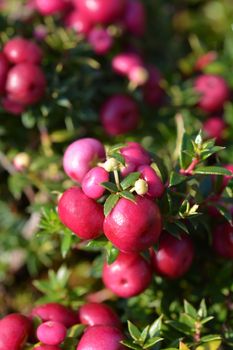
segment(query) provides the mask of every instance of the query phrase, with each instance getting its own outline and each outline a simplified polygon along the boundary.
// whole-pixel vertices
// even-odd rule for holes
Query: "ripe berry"
[[[222,77],[215,75],[208,74],[204,74],[195,79],[194,86],[195,91],[201,95],[199,100],[198,105],[203,111],[208,113],[220,111],[223,108],[224,104],[229,98],[230,93],[229,88],[226,82]]]
[[[121,327],[121,323],[118,317],[115,313],[109,306],[105,304],[95,303],[88,303],[80,307],[79,312],[80,323],[90,326],[94,326],[99,325],[112,326],[120,328]]]
[[[123,251],[130,252],[135,252],[142,251],[150,247],[156,243],[161,232],[162,221],[160,211],[157,205],[149,199],[145,197],[137,196],[135,203],[123,198],[120,199],[114,208],[105,219],[104,224],[104,232],[107,238],[118,248]]]
[[[38,317],[44,322],[49,321],[53,321],[61,323],[67,328],[79,323],[79,319],[78,315],[70,309],[64,306],[57,303],[48,303],[46,304],[37,306],[32,310],[31,315],[33,317]]]
[[[146,66],[146,67],[148,74],[148,79],[144,85],[142,89],[144,99],[146,103],[152,106],[160,106],[162,103],[165,95],[164,91],[160,85],[162,78],[162,76],[160,72],[156,67],[152,65],[151,65]]]
[[[41,344],[43,345],[39,345],[34,348],[34,350],[61,350],[61,348],[57,346],[51,345]]]
[[[121,331],[117,328],[116,328],[109,326],[94,326],[88,328],[83,335],[78,345],[76,350],[122,350],[127,349],[122,345],[120,343],[120,342],[124,337]]]
[[[163,233],[160,240],[159,245],[158,251],[154,252],[152,256],[154,267],[157,273],[163,276],[171,279],[175,279],[181,277],[187,272],[191,265],[194,257],[194,249],[192,241],[186,234],[182,234],[180,239],[176,238],[171,235],[167,233]]]
[[[107,134],[111,136],[121,135],[133,130],[138,127],[140,117],[139,115],[139,111],[138,107],[136,103],[130,96],[124,95],[114,95],[107,99],[107,100],[102,107],[100,112],[100,116],[102,124]]]
[[[36,8],[43,16],[52,15],[56,13],[64,11],[67,5],[66,1],[64,0],[35,0],[35,4]]]
[[[116,72],[118,74],[127,76],[134,67],[141,67],[143,66],[143,62],[141,57],[137,53],[131,52],[122,52],[124,53],[120,53],[113,58],[112,63],[112,67],[115,73]]]
[[[42,323],[37,329],[37,338],[43,343],[49,345],[57,345],[61,344],[64,340],[66,336],[66,330],[65,326],[61,323],[54,321],[49,321]]]
[[[141,174],[142,179],[143,179],[147,182],[148,186],[148,190],[147,195],[148,195],[153,198],[158,198],[162,196],[164,192],[164,186],[160,178],[157,174],[153,168],[147,165],[142,165],[137,169]]]
[[[22,315],[18,314],[10,314],[0,320],[0,349],[3,350],[19,350],[23,348],[26,342],[32,327],[31,321],[26,317]]]
[[[82,34],[87,35],[90,31],[92,27],[92,25],[89,19],[89,17],[82,13],[82,12],[75,10],[66,16],[65,21],[65,25],[69,28],[71,28],[75,30],[78,34]]]
[[[205,54],[201,55],[197,60],[195,65],[195,69],[198,71],[201,71],[206,67],[217,59],[217,53],[214,51],[210,51]]]
[[[233,259],[233,230],[232,226],[228,223],[218,225],[214,230],[213,233],[213,247],[217,254],[227,259]]]
[[[209,138],[214,138],[216,139],[216,143],[221,144],[223,140],[224,133],[227,127],[226,124],[222,118],[215,116],[217,117],[210,117],[205,121],[203,125],[203,129],[208,139]]]
[[[21,37],[16,37],[8,41],[4,47],[4,53],[9,61],[14,64],[23,63],[27,62],[30,63],[36,64],[40,64],[42,60],[42,52],[39,46],[33,42],[28,40]]]
[[[95,167],[90,170],[85,176],[82,182],[82,189],[85,194],[90,198],[96,199],[100,198],[104,194],[105,190],[103,186],[102,187],[100,183],[109,181],[109,174],[104,168],[100,167]]]
[[[76,0],[77,8],[84,14],[89,17],[92,22],[96,24],[106,24],[110,23],[114,21],[120,17],[124,11],[126,3],[126,0],[108,0],[106,3],[106,0]]]
[[[152,278],[152,274],[151,265],[140,255],[136,253],[128,253],[128,254],[120,252],[118,257],[115,262],[110,265],[105,263],[102,276],[105,286],[111,290],[117,295],[124,298],[129,298],[137,295],[144,291],[148,287],[150,283]]]
[[[124,25],[127,30],[128,31],[134,35],[140,37],[145,33],[146,27],[146,17],[145,8],[143,4],[140,0],[128,0],[123,20]]]
[[[97,164],[99,160],[103,160],[105,157],[105,151],[104,147],[101,142],[93,138],[84,138],[74,142],[68,146],[64,155],[63,162],[63,166],[66,173],[69,177],[76,181],[81,182],[90,169]]]
[[[6,57],[3,53],[0,53],[0,94],[3,94],[5,91],[7,75],[9,69],[9,65],[8,61]]]
[[[33,104],[37,102],[41,99],[45,92],[46,84],[45,76],[41,69],[37,66],[33,64],[29,63],[20,63],[10,69],[7,79],[6,89],[10,99],[16,102],[27,105]]]
[[[126,146],[122,148],[121,149],[120,151],[123,156],[125,160],[126,165],[125,166],[121,171],[123,176],[125,176],[132,172],[136,171],[137,167],[141,166],[142,165],[149,165],[151,162],[151,158],[149,154],[139,143],[135,142],[127,142]]]
[[[103,213],[103,207],[92,199],[86,196],[80,188],[76,187],[72,187],[64,192],[58,203],[58,212],[60,219],[63,223],[66,226],[72,231],[79,237],[84,240],[93,239],[97,237],[102,233],[103,229],[104,214]]]
[[[113,39],[112,37],[107,30],[108,29],[102,28],[100,28],[96,27],[98,28],[93,28],[89,33],[88,37],[88,41],[92,47],[95,52],[96,53],[100,55],[104,55],[108,53],[112,47],[113,45]]]
[[[6,98],[3,98],[1,102],[2,102],[2,107],[3,105],[4,110],[11,114],[15,115],[19,115],[23,113],[25,109],[25,106],[22,104],[15,101],[8,97],[4,97]]]

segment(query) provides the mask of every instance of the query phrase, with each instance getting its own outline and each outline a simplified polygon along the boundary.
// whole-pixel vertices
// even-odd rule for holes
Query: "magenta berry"
[[[37,338],[43,343],[49,345],[57,345],[61,344],[64,340],[66,336],[66,330],[65,326],[61,323],[54,321],[49,321],[42,323],[37,329]]]
[[[0,53],[0,94],[3,94],[5,91],[7,75],[9,68],[9,63],[6,57],[3,53]]]
[[[96,27],[98,28],[94,28],[89,32],[88,39],[88,40],[93,49],[97,54],[102,55],[106,54],[109,52],[113,45],[113,39],[112,37],[107,30],[108,29],[102,28],[100,28]]]
[[[145,33],[146,27],[146,15],[144,5],[142,1],[138,0],[128,0],[125,12],[123,21],[126,28],[130,33],[136,36],[141,37]]]
[[[103,186],[102,187],[100,183],[109,181],[109,174],[104,168],[100,167],[95,167],[89,171],[85,176],[82,182],[82,189],[85,194],[90,198],[97,199],[101,197],[104,194],[105,190]]]
[[[164,186],[160,178],[157,174],[153,168],[147,165],[142,165],[144,166],[140,166],[137,170],[141,173],[141,178],[143,179],[147,182],[148,186],[148,190],[147,195],[148,195],[153,198],[158,198],[162,196],[164,192]]]
[[[208,113],[220,111],[223,108],[224,104],[229,98],[230,93],[229,88],[226,82],[222,77],[215,75],[208,74],[204,74],[195,79],[194,88],[197,93],[201,95],[198,104],[199,108]]]
[[[152,256],[154,266],[156,272],[162,276],[172,279],[178,278],[182,276],[187,272],[191,265],[194,257],[194,247],[191,238],[186,234],[182,234],[179,239],[167,233],[163,233],[160,240],[158,250]]]
[[[126,252],[135,252],[142,251],[150,247],[157,242],[158,239],[161,232],[161,227],[162,223],[160,211],[157,205],[149,199],[145,197],[137,196],[136,199],[136,203],[123,198],[120,199],[114,208],[105,219],[104,224],[104,232],[107,238],[119,249]]]
[[[136,103],[130,96],[124,95],[114,95],[107,99],[107,100],[102,107],[100,112],[100,116],[102,124],[105,130],[108,135],[113,136],[124,134],[137,128],[140,118],[139,111],[138,107]]]
[[[65,24],[68,28],[72,28],[73,29],[78,33],[85,35],[87,35],[90,31],[92,27],[92,23],[90,22],[89,17],[82,13],[82,12],[75,10],[66,16],[65,20]]]
[[[211,117],[210,117],[204,122],[203,127],[203,129],[208,139],[209,138],[215,138],[217,143],[222,143],[224,135],[225,129],[226,131],[227,126],[223,119],[219,117],[215,116]]]
[[[72,187],[64,192],[58,203],[58,212],[60,219],[63,223],[66,226],[72,231],[79,237],[84,240],[93,239],[97,237],[102,233],[103,229],[104,214],[103,213],[103,207],[92,199],[86,196],[80,188],[76,187]]]
[[[123,147],[120,151],[123,156],[125,160],[126,165],[121,171],[123,176],[125,176],[132,172],[136,171],[137,167],[141,166],[142,165],[149,165],[151,162],[151,158],[149,154],[139,143],[135,142],[128,142],[125,147]]]
[[[112,327],[108,326],[94,326],[88,328],[83,335],[76,349],[77,350],[122,350],[126,349],[122,344],[121,346],[120,341],[122,341],[124,337],[121,331],[117,328]]]
[[[2,99],[2,105],[5,111],[16,116],[17,116],[23,113],[25,109],[25,107],[24,105],[20,103],[15,101],[8,97],[6,97]]]
[[[146,66],[146,67],[148,74],[148,78],[142,89],[144,99],[146,103],[152,106],[160,106],[162,103],[164,99],[165,94],[163,88],[162,90],[161,84],[162,76],[160,72],[156,67],[152,65],[151,65]]]
[[[104,160],[105,156],[105,151],[104,147],[101,142],[93,138],[84,138],[74,142],[68,146],[64,155],[63,162],[63,166],[66,173],[69,177],[76,181],[81,182],[90,169],[97,164],[99,160]]]
[[[31,321],[26,317],[22,315],[18,314],[11,314],[6,316],[0,320],[0,350],[21,350],[24,346],[31,331],[32,327]]]
[[[118,317],[114,311],[107,305],[102,303],[88,303],[80,307],[79,312],[80,323],[90,326],[94,326],[99,325],[112,326],[120,328],[121,327],[121,323]]]
[[[51,345],[41,344],[43,345],[39,345],[34,348],[36,350],[60,350],[62,349],[58,346]]]
[[[23,63],[15,65],[13,68],[11,68],[8,74],[6,88],[8,94],[10,99],[14,101],[22,104],[27,105],[33,104],[37,102],[41,99],[45,92],[46,84],[45,76],[41,69],[37,66],[33,64],[29,63]]]
[[[117,0],[119,1],[112,0],[108,0],[106,3],[106,0],[76,0],[77,8],[84,14],[89,17],[92,22],[96,24],[107,24],[112,22],[118,19],[123,13],[125,8],[126,2],[126,0]]]
[[[4,53],[9,61],[14,64],[22,63],[26,62],[36,64],[40,64],[42,59],[42,52],[39,46],[33,42],[28,40],[21,37],[16,37],[8,41],[4,47]]]
[[[32,310],[31,315],[33,317],[38,317],[44,322],[49,321],[53,321],[61,323],[67,328],[68,328],[78,323],[79,323],[79,318],[77,314],[70,309],[64,306],[57,303],[49,303],[41,305],[40,305],[36,307]]]
[[[120,253],[115,262],[110,265],[109,266],[106,262],[103,269],[103,281],[106,287],[113,291],[117,295],[124,298],[129,298],[137,295],[144,291],[148,287],[150,283],[152,278],[152,274],[151,265],[140,255],[136,253],[128,253],[128,254],[120,252]]]
[[[113,69],[117,74],[124,75],[128,76],[131,70],[135,67],[139,67],[143,66],[143,62],[141,57],[137,53],[131,52],[122,52],[124,53],[120,53],[113,58],[112,63],[112,67]]]
[[[35,0],[35,4],[36,8],[41,14],[45,16],[48,15],[52,15],[56,13],[64,11],[67,5],[65,0]]]
[[[221,224],[216,227],[213,232],[213,247],[217,254],[222,257],[228,259],[233,259],[233,227],[228,223],[224,223],[226,224]]]

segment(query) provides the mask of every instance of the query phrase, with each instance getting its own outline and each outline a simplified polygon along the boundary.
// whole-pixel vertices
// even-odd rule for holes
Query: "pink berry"
[[[66,226],[78,236],[82,239],[86,240],[93,239],[99,236],[103,231],[103,222],[104,220],[103,207],[92,199],[86,196],[80,188],[76,187],[72,187],[64,192],[58,204],[58,212],[60,219],[63,223]]]
[[[106,218],[104,222],[104,232],[107,238],[118,248],[123,251],[130,252],[136,252],[145,250],[157,242],[158,239],[161,232],[162,222],[160,211],[157,205],[149,199],[145,197],[137,196],[136,199],[136,203],[123,198],[120,199],[114,208]]]
[[[152,106],[156,106],[156,107],[161,105],[164,99],[165,94],[164,91],[160,85],[162,78],[162,76],[160,72],[156,67],[152,65],[151,65],[146,66],[146,67],[148,74],[148,78],[145,84],[142,89],[144,99],[146,103]]]
[[[106,287],[113,291],[117,295],[124,298],[129,298],[137,295],[144,291],[148,287],[150,283],[152,278],[152,274],[151,265],[140,255],[136,253],[131,253],[127,254],[121,252],[115,262],[110,265],[109,266],[106,262],[103,269],[103,281]]]
[[[77,8],[83,13],[90,18],[90,20],[94,23],[107,24],[112,22],[119,18],[123,13],[125,8],[126,2],[126,0],[108,0],[106,3],[106,0],[76,0]]]
[[[23,113],[25,109],[25,107],[24,105],[20,103],[15,101],[8,97],[6,97],[2,99],[2,105],[6,112],[7,111],[9,113],[17,116]]]
[[[194,248],[191,238],[186,234],[182,234],[180,239],[173,237],[172,235],[167,233],[163,233],[160,240],[159,245],[158,251],[154,252],[152,256],[154,266],[157,273],[163,276],[171,279],[175,279],[181,277],[187,272],[191,265],[194,257]]]
[[[39,345],[34,348],[34,350],[60,350],[62,349],[58,346],[51,345],[41,344],[43,345]]]
[[[222,143],[223,139],[224,133],[227,127],[226,124],[222,118],[215,116],[217,117],[210,117],[205,121],[203,125],[203,129],[208,139],[209,138],[215,138],[217,143],[219,144]]]
[[[201,71],[206,67],[217,59],[217,52],[213,51],[210,51],[205,54],[201,55],[197,60],[195,65],[195,69],[199,71]]]
[[[52,15],[56,13],[61,12],[65,10],[67,5],[65,0],[35,0],[36,9],[43,15],[45,16],[50,15]]]
[[[82,182],[82,189],[83,191],[89,198],[98,199],[104,194],[105,190],[103,186],[102,187],[100,183],[109,181],[109,174],[104,168],[100,167],[96,167],[92,169],[85,175],[85,176]]]
[[[86,35],[89,33],[92,27],[92,23],[90,22],[89,17],[82,13],[82,12],[75,10],[66,16],[65,20],[65,24],[68,28],[72,28],[73,29],[78,33]]]
[[[54,321],[49,321],[42,323],[37,329],[37,338],[43,343],[49,345],[57,345],[61,344],[64,340],[66,336],[66,330],[65,326],[61,323]]]
[[[122,345],[120,343],[124,338],[124,337],[121,331],[117,328],[112,327],[108,326],[104,326],[100,325],[102,326],[96,326],[90,327],[86,330],[81,339],[76,349],[77,350],[122,350],[127,349]]]
[[[147,195],[148,195],[153,198],[158,198],[162,196],[164,192],[164,186],[160,178],[157,174],[153,168],[147,165],[142,165],[144,166],[140,166],[137,170],[141,173],[142,180],[143,179],[147,182],[148,186],[148,190]]]
[[[46,84],[45,76],[41,69],[37,66],[33,64],[29,63],[20,63],[11,68],[8,74],[6,88],[8,94],[10,99],[21,104],[28,105],[36,103],[41,99],[45,92]]]
[[[33,42],[28,40],[21,37],[16,37],[8,41],[4,47],[4,53],[9,61],[14,64],[24,63],[26,62],[36,64],[40,64],[42,60],[42,52],[39,46]]]
[[[138,166],[145,165],[149,165],[151,162],[151,158],[149,154],[139,143],[135,142],[127,142],[126,146],[121,149],[120,151],[123,156],[125,160],[126,165],[121,171],[123,176],[125,176],[132,172],[136,171]]]
[[[109,326],[113,326],[119,328],[121,327],[121,323],[118,317],[115,313],[109,306],[105,304],[95,303],[88,303],[80,307],[79,311],[79,315],[81,323],[90,326],[102,325]]]
[[[112,37],[107,30],[108,29],[102,28],[100,28],[96,27],[98,28],[94,28],[89,32],[88,39],[88,40],[93,49],[97,54],[102,55],[106,54],[109,52],[113,45],[113,39]]]
[[[6,57],[3,53],[0,53],[0,94],[3,94],[5,91],[7,76],[8,71],[9,69],[9,65],[8,61]]]
[[[145,8],[143,2],[139,0],[128,0],[125,12],[123,21],[126,28],[129,32],[136,36],[141,37],[145,33],[146,27],[146,17]]]
[[[11,314],[6,316],[0,320],[0,350],[21,350],[24,346],[31,331],[32,327],[31,321],[26,317],[22,315],[18,314]]]
[[[217,254],[227,259],[233,259],[233,228],[230,224],[226,223],[218,225],[214,230],[213,233],[213,247]]]
[[[142,59],[139,54],[132,52],[122,52],[124,53],[120,53],[113,58],[112,63],[112,67],[114,71],[118,74],[127,76],[134,67],[139,67],[143,66],[143,62]]]
[[[139,111],[138,107],[136,103],[130,96],[124,95],[114,95],[107,99],[107,100],[102,107],[100,112],[100,116],[102,124],[105,130],[108,135],[113,136],[124,134],[137,128],[140,118]]]
[[[76,181],[81,182],[90,169],[96,165],[100,160],[104,160],[105,156],[105,151],[104,147],[101,142],[96,139],[92,138],[84,138],[74,142],[70,145],[68,147],[65,152],[63,159],[63,166],[66,173],[70,178]]]
[[[216,112],[222,109],[225,103],[230,97],[230,93],[229,88],[226,82],[222,77],[215,75],[207,74],[203,74],[196,78],[194,83],[194,87],[195,91],[201,95],[198,104],[199,108],[208,113]]]
[[[57,303],[48,303],[46,304],[40,305],[36,307],[32,310],[31,315],[33,317],[38,317],[44,322],[49,321],[53,321],[61,323],[67,328],[79,323],[79,318],[77,314],[70,309],[64,306]]]

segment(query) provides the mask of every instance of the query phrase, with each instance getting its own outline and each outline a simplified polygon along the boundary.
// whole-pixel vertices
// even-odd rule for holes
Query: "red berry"
[[[66,330],[65,326],[61,323],[54,321],[49,321],[42,323],[37,329],[37,338],[43,343],[49,345],[58,345],[62,343],[65,339],[66,335]]]
[[[39,46],[33,42],[23,38],[19,37],[16,37],[8,41],[4,47],[4,53],[9,61],[14,64],[22,63],[26,62],[36,64],[40,64],[42,60],[42,52]]]
[[[147,195],[148,195],[153,198],[158,198],[162,196],[164,192],[164,186],[160,178],[157,174],[153,168],[147,165],[142,165],[144,166],[140,166],[137,170],[141,173],[142,180],[143,179],[147,182],[148,186],[148,190]]]
[[[88,40],[93,49],[97,54],[102,55],[106,54],[109,52],[113,45],[113,39],[112,37],[107,30],[108,29],[102,28],[100,28],[96,27],[98,28],[94,28],[89,32],[88,39]]]
[[[41,344],[43,345],[39,345],[34,348],[34,350],[61,350],[61,348],[57,346],[51,345]]]
[[[112,327],[108,326],[92,326],[94,327],[90,327],[86,330],[79,343],[76,350],[122,350],[127,349],[122,345],[120,343],[120,342],[124,337],[120,330],[117,328]]]
[[[106,3],[106,0],[76,0],[77,8],[83,13],[90,18],[90,20],[94,23],[107,24],[112,22],[119,18],[123,13],[125,8],[126,2],[126,0],[108,0]]]
[[[99,236],[103,231],[103,222],[104,220],[103,207],[92,199],[86,196],[80,188],[76,187],[73,187],[68,190],[64,192],[58,204],[58,212],[60,219],[63,223],[66,226],[78,236],[82,239],[86,240],[93,239]]]
[[[104,168],[100,167],[96,167],[92,169],[85,175],[85,176],[82,182],[82,189],[85,194],[90,198],[96,199],[100,198],[104,194],[105,190],[103,186],[102,187],[100,183],[109,181],[109,174]]]
[[[73,11],[68,15],[66,16],[65,20],[65,24],[68,28],[72,28],[73,29],[78,33],[86,35],[89,33],[92,27],[92,25],[89,19],[90,18],[81,12],[76,10],[74,11]]]
[[[56,13],[64,11],[66,8],[67,4],[65,0],[35,0],[36,9],[43,15],[45,16],[48,15],[52,15]]]
[[[112,326],[120,328],[121,327],[121,323],[118,317],[115,313],[109,306],[105,304],[95,303],[89,303],[80,307],[79,312],[79,316],[81,323],[90,326],[103,325],[108,326]]]
[[[2,105],[5,110],[6,111],[11,114],[15,115],[19,115],[23,113],[25,109],[25,106],[22,104],[15,101],[8,97],[6,97],[2,99]]]
[[[132,52],[122,52],[124,53],[120,53],[113,58],[112,63],[112,67],[114,71],[118,74],[127,76],[134,67],[139,67],[143,66],[143,62],[142,59],[139,54]]]
[[[141,166],[142,165],[149,165],[151,162],[151,158],[149,154],[139,143],[135,142],[127,142],[126,146],[122,148],[121,149],[120,151],[123,156],[125,160],[126,165],[125,166],[121,171],[123,176],[125,176],[132,172],[136,171],[137,167]]]
[[[81,182],[90,169],[97,164],[99,160],[103,160],[105,157],[105,151],[104,147],[101,142],[93,138],[84,138],[74,142],[67,148],[63,158],[63,166],[66,173],[69,177],[76,181]]]
[[[30,63],[20,63],[10,69],[7,79],[6,89],[10,99],[21,104],[28,105],[33,104],[37,102],[41,99],[45,92],[46,84],[45,76],[41,69],[37,66]]]
[[[142,89],[143,95],[145,102],[152,106],[160,106],[162,103],[165,95],[164,91],[160,85],[162,78],[162,76],[160,72],[156,67],[152,65],[151,65],[146,66],[146,67],[148,74],[148,79],[144,85]]]
[[[0,94],[3,94],[5,91],[7,75],[9,69],[9,65],[8,61],[6,57],[3,53],[0,53]]]
[[[113,291],[117,296],[125,298],[129,298],[137,295],[144,291],[148,287],[150,283],[152,278],[152,274],[151,265],[140,255],[136,253],[128,253],[128,254],[120,252],[118,258],[109,266],[106,262],[103,269],[103,281],[106,287]]]
[[[105,219],[104,224],[104,232],[108,239],[118,248],[123,251],[132,252],[143,251],[150,247],[156,243],[161,232],[162,221],[160,211],[157,205],[149,199],[145,197],[137,196],[136,199],[136,203],[123,198],[120,199],[112,211]]]
[[[203,111],[208,113],[220,111],[223,107],[225,102],[229,99],[230,95],[229,87],[226,82],[222,77],[215,75],[208,74],[204,74],[195,79],[194,86],[195,91],[201,95],[199,101],[198,105]]]
[[[213,234],[213,247],[217,254],[227,259],[233,259],[233,228],[230,224],[226,223],[219,225],[214,229]]]
[[[217,143],[219,144],[222,143],[223,139],[224,133],[227,127],[226,124],[222,118],[215,116],[217,117],[209,117],[208,120],[205,121],[203,125],[203,129],[208,139],[209,138],[215,138]]]
[[[144,35],[146,28],[146,16],[144,4],[141,1],[137,0],[128,0],[125,12],[123,21],[124,25],[128,31],[134,35],[139,37]]]
[[[152,256],[154,266],[157,273],[163,276],[171,279],[175,279],[181,277],[187,272],[191,265],[194,257],[194,248],[191,238],[186,234],[182,234],[180,239],[174,237],[170,234],[166,233],[163,233],[160,240],[159,245],[158,251],[154,252]]]
[[[195,69],[199,71],[201,71],[206,67],[217,59],[217,53],[214,51],[210,51],[205,54],[201,55],[197,60],[195,65]]]
[[[0,350],[21,350],[24,346],[31,331],[32,327],[31,321],[26,317],[22,315],[18,314],[11,314],[6,316],[0,320]]]
[[[136,103],[130,96],[124,95],[114,95],[109,98],[104,104],[101,109],[100,114],[101,121],[104,128],[107,134],[111,136],[121,135],[133,130],[138,127],[140,117],[139,115],[139,111],[138,107]]]
[[[44,322],[49,321],[53,321],[61,323],[67,328],[79,323],[79,319],[78,315],[70,309],[64,306],[57,303],[49,303],[41,305],[40,305],[36,307],[32,310],[31,315],[33,317],[39,317]]]

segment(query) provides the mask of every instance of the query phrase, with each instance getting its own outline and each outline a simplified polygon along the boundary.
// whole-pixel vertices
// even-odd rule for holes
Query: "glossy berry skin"
[[[52,15],[56,13],[64,11],[67,5],[65,0],[35,0],[35,5],[38,12],[45,16],[50,15]]]
[[[120,151],[123,156],[125,160],[125,166],[121,171],[122,175],[125,176],[132,172],[136,171],[139,166],[145,165],[149,165],[151,162],[151,158],[149,154],[139,143],[135,142],[127,142],[126,146],[122,148],[121,149]]]
[[[104,147],[101,142],[93,138],[84,138],[74,142],[70,145],[68,147],[65,152],[63,160],[63,166],[66,173],[70,178],[76,181],[81,182],[90,169],[97,164],[99,160],[104,160],[105,156],[105,151]]]
[[[148,287],[151,282],[152,276],[152,272],[151,265],[140,255],[136,253],[127,253],[120,252],[118,257],[113,264],[109,265],[105,263],[102,276],[104,284],[108,288],[120,297],[125,298],[129,298],[137,295],[144,291]]]
[[[229,99],[230,93],[229,88],[226,82],[222,77],[215,75],[208,74],[204,74],[195,79],[194,86],[195,91],[201,95],[198,104],[199,108],[208,113],[217,112],[223,108],[225,102]]]
[[[36,307],[32,310],[31,315],[33,317],[38,317],[44,322],[49,321],[53,321],[61,323],[67,328],[79,323],[79,319],[77,314],[70,309],[64,306],[57,303],[49,303],[41,305],[40,305]]]
[[[157,242],[158,239],[161,232],[162,221],[160,211],[157,205],[149,199],[145,197],[137,196],[135,203],[126,199],[121,198],[111,212],[105,219],[104,224],[104,232],[107,238],[119,249],[126,252],[139,252],[147,249]]]
[[[76,349],[77,350],[122,350],[127,349],[122,345],[120,343],[120,341],[124,339],[124,337],[122,333],[118,328],[107,326],[94,326],[88,328],[83,335]]]
[[[25,109],[25,106],[22,104],[15,101],[8,97],[4,97],[6,98],[3,98],[1,102],[2,102],[2,107],[3,105],[4,110],[13,115],[17,116],[23,113]]]
[[[186,234],[182,234],[180,239],[174,237],[170,234],[166,233],[163,233],[160,240],[159,245],[158,251],[154,252],[152,256],[153,263],[156,273],[167,278],[172,279],[180,278],[182,276],[188,271],[192,263],[194,256],[194,248],[191,238]]]
[[[58,345],[62,343],[65,339],[66,335],[66,327],[61,323],[54,321],[49,321],[42,323],[37,329],[37,337],[39,341],[45,344],[50,345]]]
[[[138,37],[140,37],[144,35],[146,28],[146,17],[145,8],[143,4],[144,3],[139,0],[128,0],[125,12],[123,21],[124,25],[128,32]]]
[[[121,328],[121,324],[120,320],[116,314],[109,306],[105,304],[95,303],[88,303],[82,306],[81,306],[79,310],[79,314],[80,322],[85,325],[92,326],[100,325],[118,327],[116,328]]]
[[[7,75],[9,68],[9,63],[6,57],[3,53],[0,53],[0,94],[3,94],[5,91]]]
[[[37,346],[33,349],[38,350],[60,350],[62,349],[58,346],[50,345],[43,344],[38,346]]]
[[[4,53],[10,63],[17,64],[26,62],[36,64],[40,64],[42,60],[42,51],[38,45],[31,41],[23,38],[21,37],[16,37],[8,41],[4,47]]]
[[[46,82],[44,74],[42,70],[37,66],[30,63],[22,63],[16,65],[12,68],[10,70],[7,78],[6,89],[9,96],[12,100],[21,104],[28,105],[36,103],[41,99],[45,92]]]
[[[151,65],[147,65],[146,67],[148,74],[148,79],[147,81],[142,88],[143,96],[144,99],[147,104],[155,107],[160,106],[163,102],[165,95],[164,91],[160,85],[162,78],[162,76],[160,72],[155,66]]]
[[[0,350],[22,350],[27,340],[27,339],[32,327],[31,321],[26,317],[22,315],[18,314],[9,314],[9,315],[5,317],[0,320]]]
[[[147,195],[153,198],[158,198],[162,196],[164,192],[164,186],[160,178],[157,174],[153,168],[147,165],[142,165],[144,166],[140,166],[137,170],[138,171],[141,173],[141,178],[143,179],[147,182],[148,186],[148,190]]]
[[[223,140],[224,133],[227,127],[226,124],[222,118],[215,116],[211,117],[210,117],[204,122],[203,127],[203,129],[208,139],[209,138],[214,138],[216,139],[216,143],[221,144]]]
[[[105,131],[109,136],[115,136],[119,135],[124,134],[137,128],[140,119],[138,106],[134,100],[130,96],[124,95],[118,94],[120,95],[114,95],[109,98],[104,104],[101,109],[100,114],[100,118]]]
[[[108,29],[102,28],[97,28],[94,28],[89,32],[88,39],[89,44],[91,45],[95,53],[100,55],[104,55],[108,53],[112,47],[113,45],[113,39],[112,37],[107,30]]]
[[[110,23],[114,21],[120,17],[124,11],[126,3],[126,0],[117,0],[119,1],[111,0],[76,0],[77,8],[84,14],[89,17],[91,21],[95,24],[106,24]]]
[[[213,247],[216,253],[220,256],[227,259],[233,259],[233,228],[227,223],[219,225],[214,229],[213,234]]]
[[[98,199],[104,195],[105,190],[103,186],[102,187],[100,183],[109,181],[109,174],[104,168],[100,167],[94,167],[86,174],[82,182],[82,189],[83,191],[89,198]]]
[[[90,31],[92,27],[92,24],[89,19],[86,15],[79,11],[75,10],[66,16],[65,20],[65,24],[68,28],[72,28],[73,29],[78,33],[85,35],[89,34]]]
[[[102,233],[103,229],[104,214],[103,213],[103,207],[92,199],[86,196],[80,188],[76,187],[73,187],[64,192],[58,203],[58,214],[61,221],[66,226],[72,231],[80,238],[86,240],[93,239],[97,237]]]
[[[124,76],[124,75],[128,76],[131,70],[136,67],[140,67],[143,66],[143,62],[141,57],[137,53],[131,52],[122,52],[124,53],[120,53],[113,58],[112,63],[112,67],[114,72],[116,73]]]

